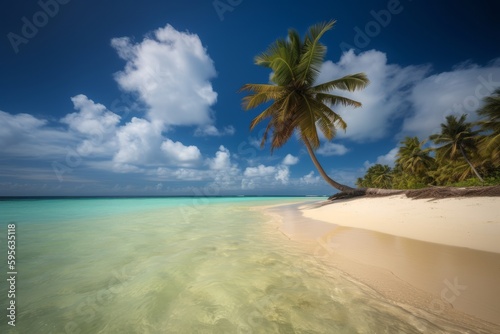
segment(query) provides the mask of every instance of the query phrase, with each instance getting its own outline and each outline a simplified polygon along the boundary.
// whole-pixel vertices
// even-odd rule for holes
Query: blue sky
[[[330,194],[334,192],[319,176],[301,143],[295,138],[271,155],[268,147],[259,149],[259,128],[250,133],[248,125],[261,109],[242,111],[239,89],[244,83],[267,83],[270,72],[253,64],[253,58],[277,38],[286,36],[288,29],[293,27],[303,34],[309,25],[336,18],[337,24],[321,40],[329,49],[318,81],[326,81],[350,73],[365,72],[372,82],[365,90],[347,95],[363,103],[360,109],[336,108],[349,126],[331,142],[323,142],[317,154],[326,171],[337,181],[351,185],[374,163],[392,164],[400,140],[406,136],[418,136],[422,139],[435,132],[446,115],[467,113],[472,121],[482,98],[500,86],[499,3],[495,1],[361,1],[309,1],[305,2],[232,0],[175,1],[93,1],[43,0],[39,1],[10,1],[4,5],[0,17],[0,196],[37,195],[147,195]]]

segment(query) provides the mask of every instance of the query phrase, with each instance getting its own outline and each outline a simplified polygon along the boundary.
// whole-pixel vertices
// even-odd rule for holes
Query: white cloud
[[[310,172],[310,173],[304,176],[299,179],[299,182],[308,185],[313,185],[317,184],[321,182],[321,180],[320,176],[315,176],[315,172],[313,171]]]
[[[288,184],[290,175],[290,172],[288,166],[280,166],[277,170],[275,175],[275,179],[283,184]]]
[[[133,117],[131,121],[117,129],[116,135],[118,146],[117,151],[113,158],[114,165],[114,169],[124,170],[122,165],[141,167],[164,165],[179,167],[192,167],[197,165],[201,159],[201,153],[197,146],[191,145],[187,146],[180,142],[167,138],[162,135],[162,125],[158,122],[151,122],[144,119]],[[125,170],[136,171],[132,168],[126,167]]]
[[[215,136],[219,137],[220,136],[233,135],[235,132],[235,128],[232,126],[225,126],[223,130],[219,130],[213,125],[208,125],[201,127],[197,128],[194,134],[196,136]]]
[[[423,138],[440,131],[440,123],[444,122],[446,116],[453,114],[457,115],[468,114],[468,121],[474,121],[478,118],[475,112],[482,104],[482,99],[492,93],[496,87],[500,87],[500,58],[484,67],[472,64],[456,67],[452,71],[440,73],[427,77],[416,84],[409,98],[414,107],[414,114],[405,119],[401,135],[416,136]]]
[[[321,144],[320,148],[317,149],[316,152],[321,155],[326,156],[332,156],[336,155],[340,156],[346,154],[349,150],[347,147],[341,144],[339,144],[333,143],[328,141]]]
[[[114,38],[111,43],[121,58],[127,62],[124,70],[116,74],[116,80],[125,91],[136,92],[149,109],[147,114],[149,119],[153,121],[160,121],[167,126],[176,125],[208,125],[213,123],[212,114],[210,107],[216,102],[217,94],[213,89],[210,80],[216,76],[215,67],[197,35],[186,32],[179,32],[169,25],[165,27],[158,29],[151,35],[144,38],[142,42],[135,44],[127,37]]]
[[[161,132],[161,126],[150,122],[144,119],[133,117],[130,122],[121,127],[117,132],[117,137],[119,146],[118,150],[113,159],[116,163],[127,164],[146,164],[151,163],[157,159],[158,155],[153,153],[158,152],[162,141]]]
[[[242,189],[246,189],[265,188],[274,187],[278,185],[285,185],[289,184],[290,177],[290,173],[289,166],[282,164],[275,166],[266,166],[261,164],[256,167],[247,167],[244,172],[241,184]]]
[[[244,176],[247,177],[251,178],[260,177],[265,177],[270,176],[275,174],[277,169],[273,166],[265,166],[261,164],[262,165],[260,165],[256,167],[247,167],[244,172]]]
[[[395,119],[404,117],[408,103],[407,99],[413,85],[424,78],[429,70],[429,66],[414,66],[402,67],[398,65],[388,64],[386,53],[374,50],[367,51],[357,55],[352,50],[343,54],[339,62],[326,61],[323,65],[318,79],[318,83],[329,81],[350,74],[364,72],[370,80],[370,85],[363,90],[351,93],[342,91],[336,91],[332,93],[351,98],[362,103],[364,107],[358,108],[345,108],[341,106],[333,107],[347,123],[347,132],[339,131],[337,136],[341,138],[347,138],[357,141],[378,140],[390,134],[391,127]]]
[[[212,170],[225,170],[230,168],[231,166],[230,155],[231,157],[229,150],[223,146],[221,145],[216,153],[215,157],[207,160],[208,167]]]
[[[67,153],[68,149],[68,145],[73,145],[77,138],[63,130],[50,127],[47,120],[38,118],[24,113],[13,115],[6,112],[0,111],[0,146],[2,154],[15,157],[38,158],[56,157]]]
[[[47,120],[38,119],[31,115],[22,113],[20,114],[14,115],[1,111],[0,112],[0,120],[2,127],[0,127],[0,138],[4,139],[12,136],[18,133],[28,133],[41,127],[47,124]]]
[[[191,146],[186,146],[179,142],[175,142],[169,139],[168,139],[161,144],[161,150],[165,153],[170,162],[174,162],[177,166],[190,166],[196,164],[201,158],[201,153],[198,147],[190,145]]]
[[[31,115],[27,114],[22,114],[12,115],[6,112],[0,111],[0,141],[5,149],[10,145],[18,143],[21,138],[25,138],[30,136],[34,131],[37,131],[43,127],[47,122],[46,120],[38,119]]]
[[[214,158],[209,158],[206,163],[209,167],[209,176],[213,181],[210,185],[215,189],[219,190],[223,189],[236,188],[237,184],[241,178],[241,172],[237,165],[231,161],[231,154],[229,150],[222,145],[221,145],[216,153]]]
[[[399,150],[399,147],[394,147],[396,148],[391,149],[387,154],[383,155],[377,157],[376,164],[389,165],[387,166],[393,167],[395,164],[396,156]]]
[[[84,95],[81,94],[71,98],[77,112],[68,114],[60,120],[62,124],[67,124],[71,130],[85,137],[75,150],[81,155],[86,156],[91,154],[110,155],[116,148],[116,143],[115,136],[118,125],[120,121],[120,116],[106,109],[104,105],[95,103]]]
[[[63,123],[68,124],[70,129],[74,130],[83,134],[94,135],[99,135],[105,133],[113,132],[116,126],[120,121],[120,116],[109,111],[108,111],[104,105],[95,103],[84,95],[81,94],[71,98],[75,108],[79,112],[68,114],[60,120]]]
[[[282,164],[291,166],[297,164],[299,162],[299,158],[294,156],[290,154],[287,154],[284,159],[283,158]]]

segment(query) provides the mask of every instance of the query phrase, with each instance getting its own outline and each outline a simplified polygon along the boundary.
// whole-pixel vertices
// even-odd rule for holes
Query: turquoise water
[[[462,332],[439,326],[383,299],[375,292],[327,266],[319,259],[291,242],[270,222],[271,217],[251,208],[256,206],[318,200],[309,198],[140,198],[121,199],[77,199],[0,201],[2,240],[6,239],[7,223],[16,223],[16,327],[7,326],[6,313],[8,287],[2,282],[0,291],[3,316],[0,325],[0,333],[443,333]],[[0,270],[7,277],[6,261],[2,259]],[[1,256],[7,258],[7,249],[2,241]]]

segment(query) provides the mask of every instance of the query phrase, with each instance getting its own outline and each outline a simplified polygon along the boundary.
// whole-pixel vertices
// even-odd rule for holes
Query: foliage
[[[332,108],[338,105],[357,107],[361,106],[360,102],[332,93],[336,90],[354,91],[365,87],[369,82],[364,72],[345,76],[341,78],[318,84],[316,81],[320,72],[326,52],[326,46],[319,41],[322,36],[333,27],[335,20],[311,26],[303,40],[294,29],[289,30],[288,38],[277,40],[269,46],[267,50],[255,58],[255,64],[268,68],[272,71],[271,84],[246,84],[240,89],[251,93],[243,98],[243,109],[248,110],[270,102],[266,109],[253,119],[250,125],[251,130],[264,120],[268,121],[261,143],[262,147],[270,139],[271,151],[282,146],[296,133],[305,145],[312,160],[323,178],[334,187],[342,191],[353,191],[354,189],[338,183],[328,177],[314,154],[314,150],[320,146],[318,128],[327,140],[332,140],[336,133],[336,129],[346,129],[347,125],[341,117]]]
[[[416,137],[407,137],[401,141],[394,167],[388,176],[384,174],[383,180],[391,180],[391,187],[397,189],[412,189],[428,187],[429,185],[442,186],[477,186],[500,185],[500,88],[491,96],[484,99],[484,106],[477,111],[481,118],[478,122],[474,124],[466,121],[467,116],[463,115],[458,118],[452,115],[446,117],[446,121],[441,124],[441,132],[428,137],[437,146],[434,148],[424,148],[427,142]],[[382,174],[380,165],[376,165],[368,169],[364,177],[358,179],[357,185],[363,187],[387,187],[388,182],[377,182],[377,176]]]
[[[500,89],[499,87],[492,95],[484,99],[484,106],[476,112],[481,118],[477,123],[480,127],[481,131],[484,133],[479,140],[479,145],[481,153],[484,157],[497,167],[500,167]]]
[[[392,184],[393,174],[391,168],[387,165],[376,164],[376,165],[370,167],[365,174],[364,178],[359,178],[356,183],[359,187],[368,188],[379,188],[388,189],[392,188]]]

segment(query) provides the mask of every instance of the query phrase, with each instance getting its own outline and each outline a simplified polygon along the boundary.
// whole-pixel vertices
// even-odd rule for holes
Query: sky
[[[0,196],[144,196],[303,195],[329,195],[335,192],[319,175],[297,136],[271,154],[269,147],[260,148],[263,125],[250,132],[249,123],[263,108],[243,112],[239,90],[245,83],[269,83],[270,70],[253,64],[254,57],[265,50],[275,39],[286,37],[289,28],[294,28],[303,36],[309,26],[322,21],[336,20],[335,27],[321,38],[328,49],[317,83],[360,72],[367,73],[371,83],[366,89],[352,93],[336,92],[362,102],[362,108],[333,107],[349,125],[330,142],[323,140],[316,153],[325,170],[336,181],[352,186],[368,167],[376,163],[393,165],[400,141],[406,136],[418,136],[421,140],[436,132],[447,115],[468,114],[468,121],[474,121],[483,98],[500,85],[499,2],[494,0],[460,1],[389,0],[321,1],[206,0],[186,1],[41,0],[37,1],[10,1],[4,4],[0,16]]]

